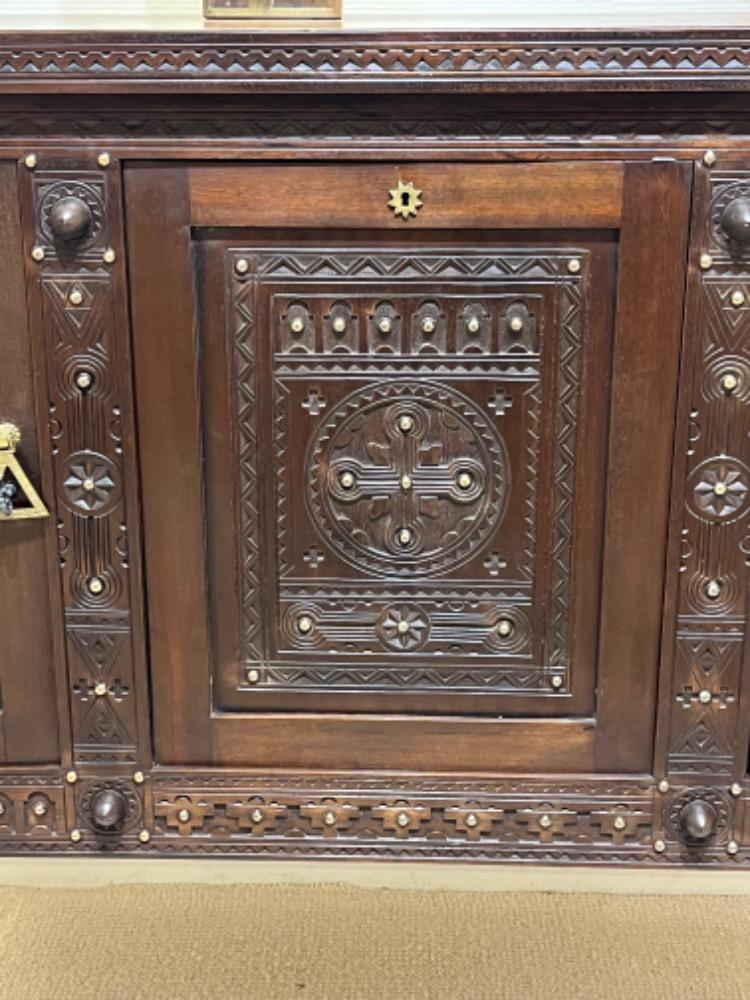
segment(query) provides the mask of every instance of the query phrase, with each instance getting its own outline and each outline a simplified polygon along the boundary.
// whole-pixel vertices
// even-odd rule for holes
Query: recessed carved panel
[[[571,570],[576,533],[576,448],[586,336],[582,275],[572,276],[566,265],[576,251],[470,253],[351,251],[283,252],[231,249],[226,258],[232,281],[234,419],[236,448],[230,468],[214,468],[237,493],[236,565],[242,590],[236,687],[254,695],[303,689],[331,692],[541,692],[552,697],[563,690],[573,655]],[[593,481],[581,487],[598,493],[603,484]]]

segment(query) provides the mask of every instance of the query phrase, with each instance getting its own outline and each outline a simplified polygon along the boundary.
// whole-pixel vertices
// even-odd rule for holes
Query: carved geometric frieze
[[[330,775],[266,777],[253,781],[238,776],[202,777],[197,774],[184,781],[166,776],[153,778],[155,820],[153,845],[178,852],[217,853],[259,853],[292,857],[330,853],[341,856],[467,857],[501,859],[536,858],[577,858],[589,860],[653,860],[652,802],[654,786],[624,781],[561,782],[423,778],[362,778],[339,786]]]

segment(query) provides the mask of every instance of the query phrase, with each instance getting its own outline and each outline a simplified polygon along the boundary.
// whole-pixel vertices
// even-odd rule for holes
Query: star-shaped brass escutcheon
[[[396,215],[406,220],[416,215],[423,204],[421,197],[422,191],[411,182],[405,183],[399,179],[397,187],[389,191],[390,197],[388,204],[393,210]]]

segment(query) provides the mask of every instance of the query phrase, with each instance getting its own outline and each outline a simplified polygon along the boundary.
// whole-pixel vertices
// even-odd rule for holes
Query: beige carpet
[[[579,1000],[747,1000],[750,995],[750,897],[581,895],[360,889],[349,886],[255,886],[153,885],[71,890],[0,888],[0,997],[4,1000],[211,1000],[438,1000]]]

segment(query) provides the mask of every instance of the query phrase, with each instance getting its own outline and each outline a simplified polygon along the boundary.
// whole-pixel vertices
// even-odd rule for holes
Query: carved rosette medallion
[[[310,481],[309,510],[323,537],[347,561],[377,573],[412,575],[442,571],[472,557],[493,532],[503,516],[509,485],[509,464],[504,440],[473,403],[455,390],[437,385],[409,382],[389,382],[355,391],[334,408],[312,441],[309,454]]]
[[[408,604],[389,607],[383,610],[375,626],[376,633],[381,643],[388,649],[403,652],[413,652],[423,647],[429,638],[430,630],[430,619],[426,611],[417,605]]]
[[[742,516],[747,510],[748,493],[750,489],[750,471],[741,461],[728,457],[721,456],[704,461],[696,468],[691,476],[692,508],[696,516],[706,520],[733,521]]]
[[[69,456],[63,471],[64,500],[69,508],[79,514],[102,514],[111,509],[119,500],[121,493],[121,478],[118,470],[112,461],[106,456],[96,452],[80,451]]]

